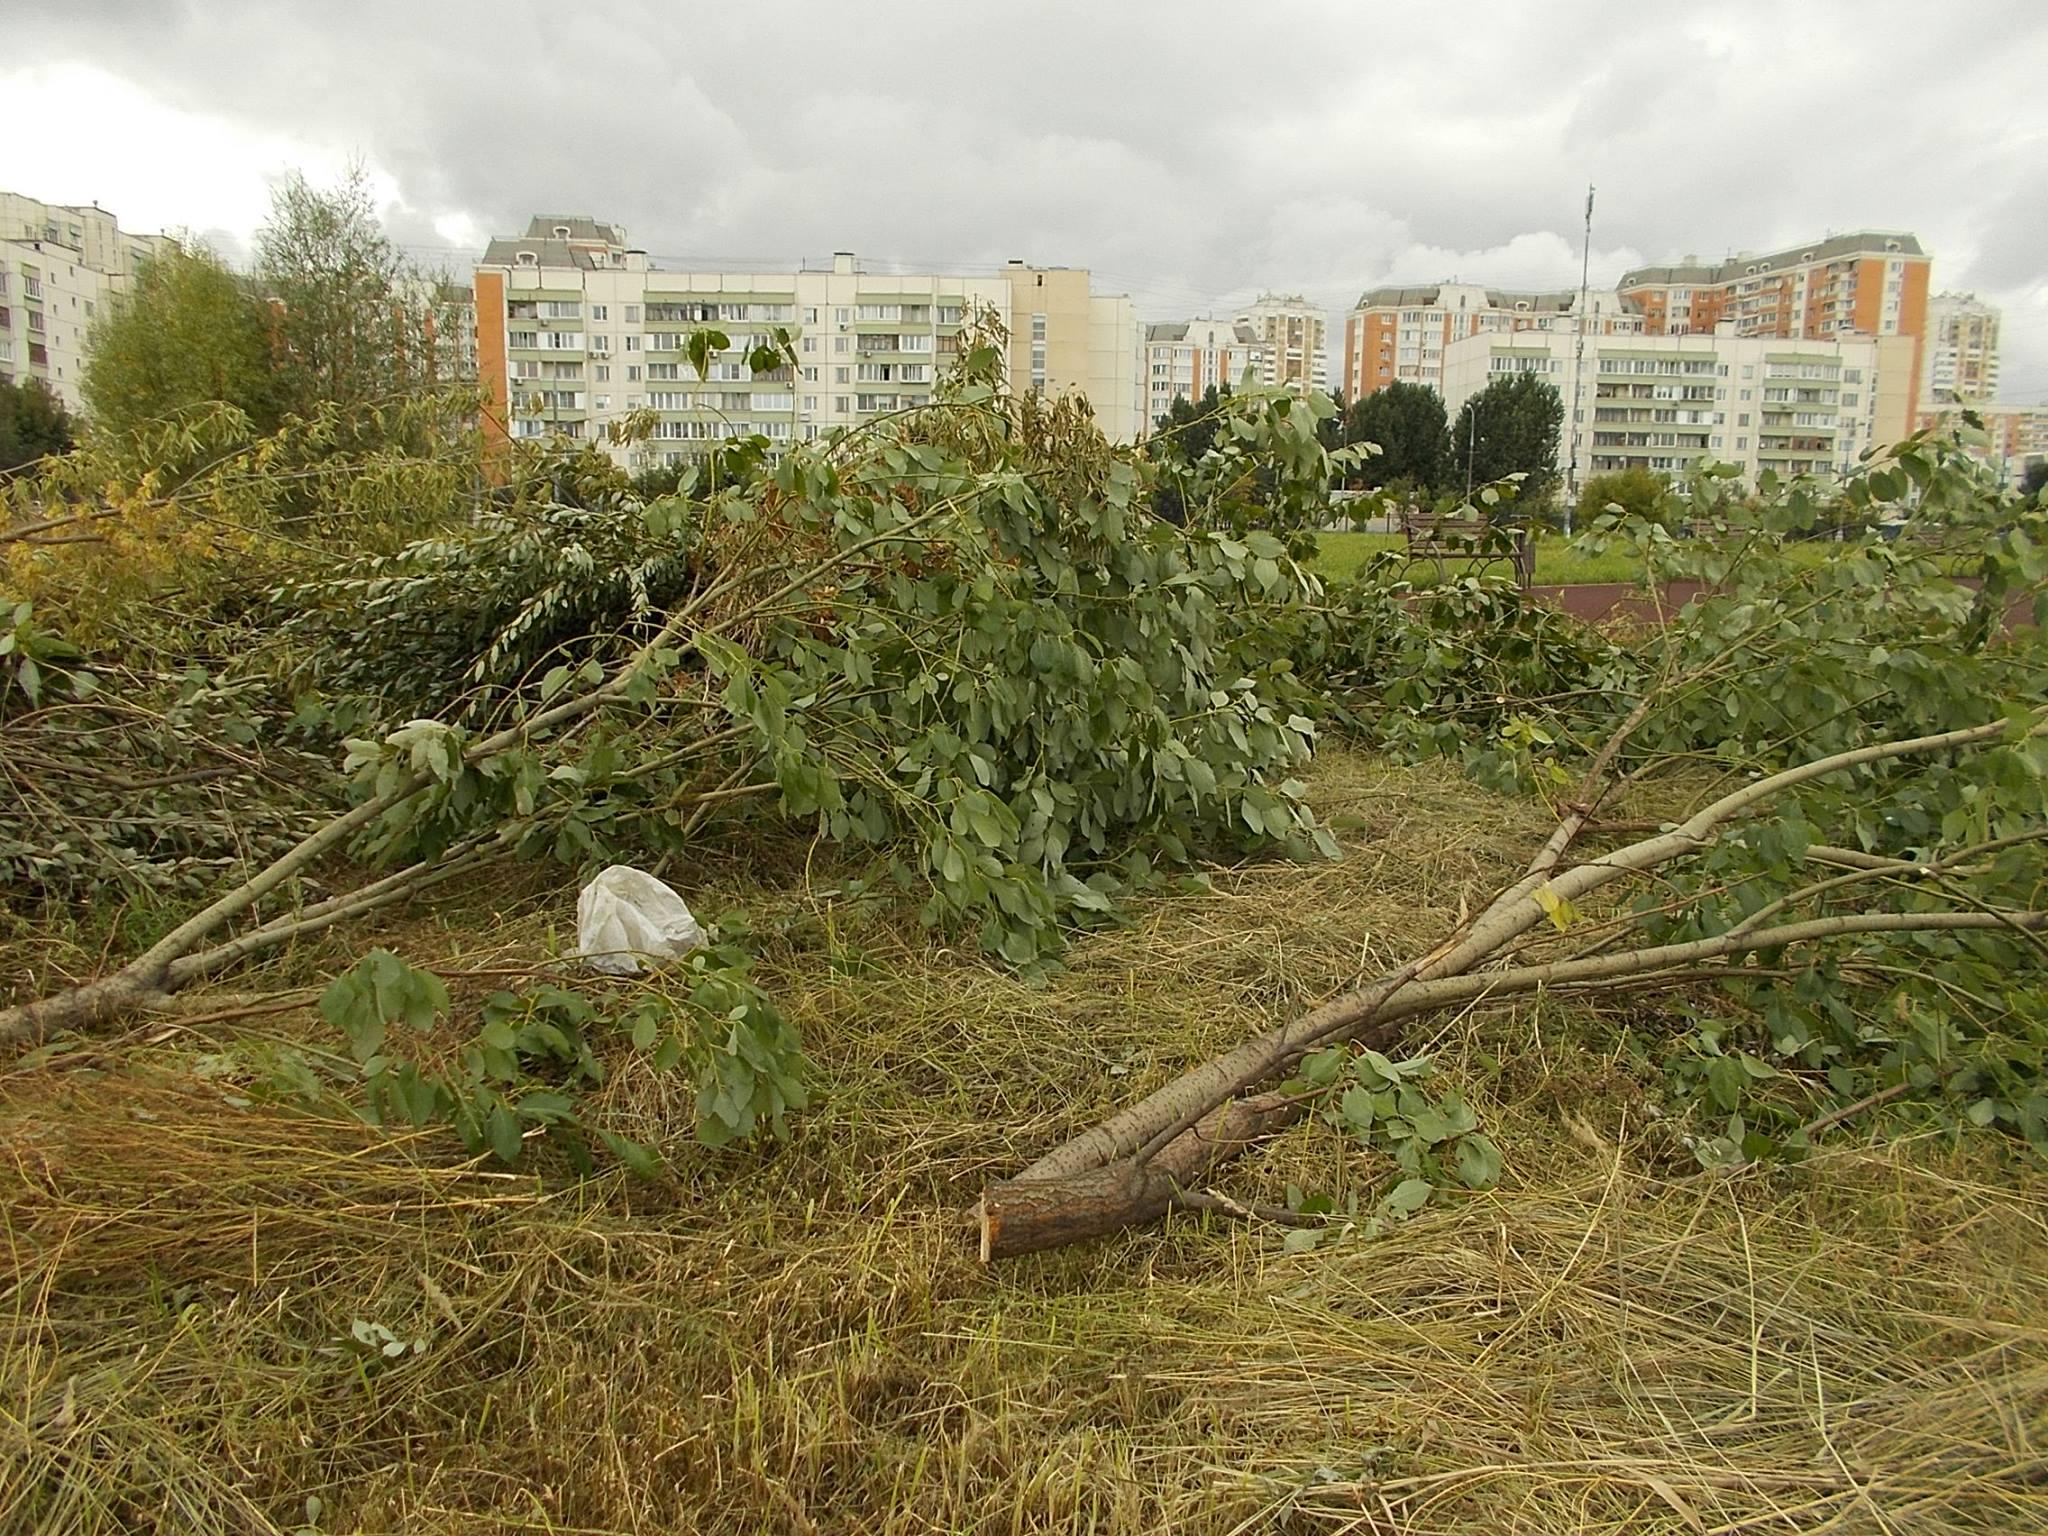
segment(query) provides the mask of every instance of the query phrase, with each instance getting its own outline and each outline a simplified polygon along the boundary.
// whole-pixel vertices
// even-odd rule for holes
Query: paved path
[[[1574,616],[1595,623],[1613,621],[1650,625],[1658,621],[1659,605],[1645,588],[1635,583],[1616,582],[1563,585],[1535,584],[1530,590],[1533,597],[1562,608]],[[1665,584],[1661,601],[1664,614],[1674,613],[1702,591],[1702,583],[1687,581]]]
[[[1566,585],[1537,584],[1530,589],[1531,595],[1588,622],[1645,627],[1657,624],[1660,606],[1644,587],[1633,583],[1591,583]],[[1667,616],[1675,613],[1703,590],[1703,584],[1691,581],[1667,582],[1662,590],[1661,611]],[[2014,602],[2004,619],[2007,630],[2032,624],[2032,601],[2023,598]],[[1975,578],[1959,578],[1962,584],[1975,587]]]

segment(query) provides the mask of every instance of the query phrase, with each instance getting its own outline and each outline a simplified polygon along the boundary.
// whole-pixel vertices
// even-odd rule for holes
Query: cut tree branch
[[[1212,1059],[1038,1159],[1013,1180],[991,1186],[980,1207],[984,1251],[992,1256],[1073,1239],[1040,1240],[1055,1228],[1017,1218],[1020,1210],[1056,1210],[1056,1193],[1023,1185],[1074,1184],[1073,1195],[1101,1220],[1121,1202],[1130,1224],[1158,1214],[1173,1189],[1195,1186],[1218,1158],[1216,1149],[1242,1150],[1253,1122],[1263,1133],[1301,1111],[1266,1104],[1254,1112],[1232,1102],[1289,1071],[1310,1051],[1340,1041],[1380,1038],[1392,1022],[1447,1002],[1518,990],[1516,977],[1538,986],[1647,975],[1742,953],[1809,938],[1799,923],[1701,941],[1721,948],[1662,947],[1469,976],[1513,941],[1548,919],[1549,907],[1537,900],[1539,890],[1571,903],[1618,880],[1658,868],[1706,849],[1730,821],[1801,784],[1866,765],[1971,746],[2007,736],[2012,727],[2007,719],[1902,741],[1869,744],[1780,771],[1721,796],[1678,825],[1557,874],[1564,852],[1604,798],[1603,781],[1624,739],[1646,714],[1640,705],[1600,749],[1581,795],[1521,878],[1497,896],[1461,932],[1392,973]],[[1828,934],[1884,930],[1887,921],[1928,928],[2013,926],[2011,914],[1866,914],[1817,920],[1831,924],[1873,921],[1876,928],[1831,927]],[[2045,729],[2037,714],[2028,734]],[[1073,1183],[1100,1170],[1104,1178]]]
[[[1201,1184],[1216,1166],[1299,1118],[1310,1102],[1301,1095],[1270,1092],[1221,1104],[1144,1163],[1130,1156],[1054,1174],[1040,1173],[1048,1158],[1015,1179],[989,1184],[975,1211],[984,1261],[1060,1246],[1154,1220],[1176,1205],[1180,1191]],[[1674,987],[1697,981],[1705,963],[1741,954],[1866,934],[2017,928],[2032,933],[2048,927],[2048,911],[1847,914],[1628,952],[1414,982],[1376,1007],[1365,1004],[1371,988],[1308,1017],[1323,1017],[1322,1042],[1344,1039],[1379,1045],[1390,1043],[1397,1023],[1416,1015],[1545,990],[1564,990],[1657,976]],[[1238,1048],[1292,1067],[1311,1048],[1298,1024]]]

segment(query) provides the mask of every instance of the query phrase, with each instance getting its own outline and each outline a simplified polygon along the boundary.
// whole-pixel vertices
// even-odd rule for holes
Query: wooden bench
[[[1534,548],[1526,525],[1496,522],[1486,517],[1468,517],[1408,506],[1399,516],[1409,560],[1433,562],[1441,580],[1451,561],[1466,561],[1478,566],[1506,560],[1513,566],[1518,584],[1526,590],[1533,582]]]

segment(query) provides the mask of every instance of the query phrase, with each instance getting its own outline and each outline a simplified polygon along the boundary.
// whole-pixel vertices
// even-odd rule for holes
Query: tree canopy
[[[1584,483],[1575,508],[1579,526],[1588,527],[1612,506],[1619,506],[1627,516],[1662,525],[1667,520],[1659,513],[1670,486],[1664,477],[1646,469],[1633,468],[1592,476]]]
[[[1375,443],[1382,452],[1361,465],[1358,477],[1369,489],[1404,483],[1426,492],[1439,491],[1452,476],[1453,447],[1443,399],[1433,387],[1406,382],[1397,382],[1354,401],[1346,415],[1346,441]]]
[[[44,381],[29,377],[13,384],[0,382],[0,474],[23,468],[48,455],[66,452],[72,447],[71,420],[64,406]]]
[[[367,178],[357,167],[334,190],[317,189],[296,173],[275,191],[271,217],[259,233],[253,282],[256,293],[273,309],[277,339],[276,366],[279,393],[287,409],[303,415],[320,401],[349,406],[401,394],[428,381],[435,330],[431,288],[383,233]]]
[[[1517,373],[1495,379],[1461,406],[1452,434],[1454,458],[1474,486],[1519,474],[1525,475],[1520,496],[1525,505],[1540,501],[1554,489],[1558,480],[1556,456],[1558,435],[1563,422],[1563,404],[1557,388],[1534,373]]]
[[[116,295],[91,331],[82,388],[91,422],[103,432],[125,433],[148,421],[211,402],[225,403],[245,414],[258,432],[274,429],[280,417],[279,391],[262,307],[243,281],[206,245],[188,240],[170,243],[142,264],[130,292]]]
[[[91,422],[102,430],[125,433],[146,422],[219,401],[237,408],[259,432],[272,430],[287,416],[311,417],[323,407],[339,408],[357,422],[373,417],[378,404],[454,383],[435,338],[450,335],[450,317],[437,313],[434,282],[412,268],[381,230],[371,189],[358,169],[332,190],[319,189],[296,174],[275,191],[271,216],[258,236],[255,267],[247,277],[232,272],[214,252],[194,240],[174,244],[143,266],[132,293],[118,297],[91,335],[84,387]]]

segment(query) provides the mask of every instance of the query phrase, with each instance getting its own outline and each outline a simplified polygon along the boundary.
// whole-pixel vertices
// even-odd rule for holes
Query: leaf
[[[1382,1203],[1392,1213],[1403,1215],[1412,1214],[1426,1204],[1433,1192],[1433,1187],[1425,1178],[1410,1178],[1398,1184]]]
[[[1724,1111],[1733,1111],[1738,1107],[1748,1076],[1737,1057],[1721,1056],[1713,1059],[1707,1070],[1706,1078],[1709,1091],[1715,1103]]]
[[[1375,1113],[1372,1093],[1366,1087],[1355,1085],[1346,1091],[1339,1101],[1339,1112],[1347,1128],[1361,1140],[1369,1143],[1374,1125]]]
[[[1548,881],[1532,891],[1532,898],[1549,918],[1556,930],[1561,933],[1567,932],[1579,916],[1578,910],[1570,900],[1557,892]]]
[[[1322,1240],[1326,1229],[1316,1226],[1291,1228],[1282,1239],[1283,1250],[1289,1254],[1302,1254],[1314,1250]]]
[[[1457,1145],[1455,1157],[1459,1178],[1469,1187],[1476,1190],[1491,1188],[1497,1183],[1502,1171],[1502,1159],[1499,1150],[1489,1138],[1479,1134],[1469,1134],[1460,1139]]]
[[[485,1130],[491,1149],[500,1161],[508,1165],[518,1165],[523,1147],[523,1138],[517,1117],[502,1102],[493,1107],[486,1119]]]
[[[659,1177],[662,1170],[662,1161],[658,1154],[645,1145],[600,1127],[595,1133],[602,1144],[636,1177],[650,1180]]]

